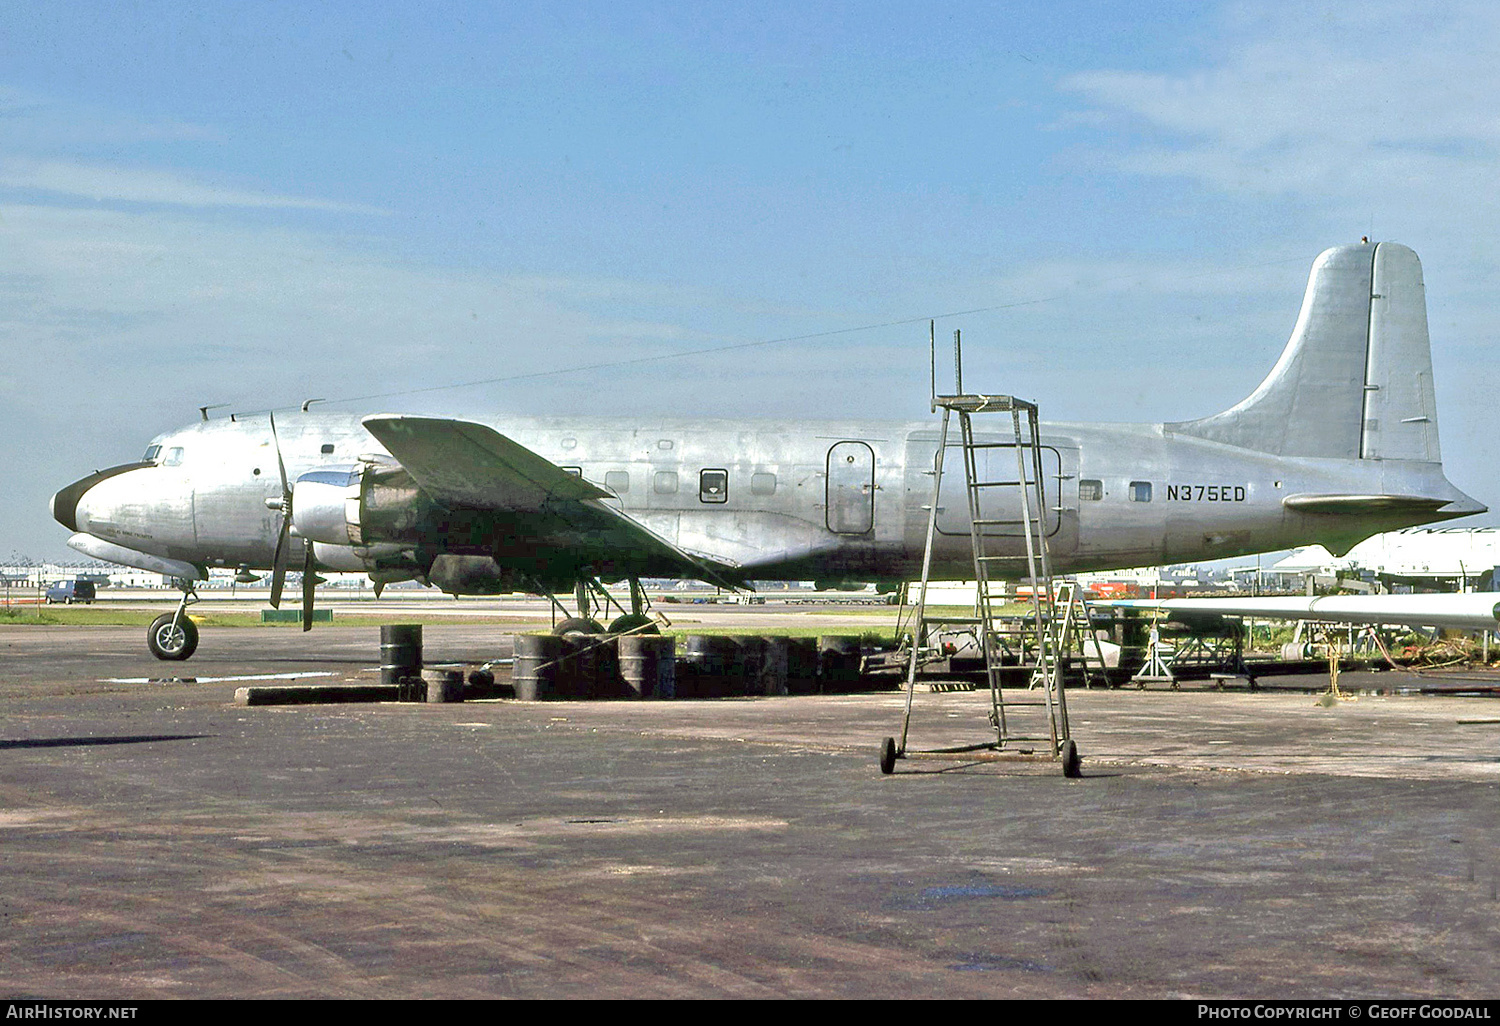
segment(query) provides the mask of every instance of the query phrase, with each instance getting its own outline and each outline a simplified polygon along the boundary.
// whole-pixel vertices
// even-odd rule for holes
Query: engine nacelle
[[[370,546],[349,546],[313,541],[313,548],[318,567],[339,572],[367,573],[372,575],[392,573],[391,580],[409,579],[420,574],[422,568],[418,566],[409,551],[397,543],[380,543]]]
[[[353,465],[321,468],[302,474],[293,485],[292,525],[298,535],[316,543],[363,548],[385,544],[412,545],[418,541],[418,527],[435,506],[405,470],[397,466],[361,463]]]

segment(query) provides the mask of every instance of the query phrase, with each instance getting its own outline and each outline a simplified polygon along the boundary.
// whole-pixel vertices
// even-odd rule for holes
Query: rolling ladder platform
[[[1067,645],[1074,601],[1070,593],[1067,610],[1061,610],[1054,590],[1046,540],[1046,493],[1036,405],[1010,396],[967,393],[962,388],[961,340],[955,331],[955,395],[936,395],[934,363],[931,410],[943,412],[936,452],[920,588],[910,638],[904,713],[899,741],[888,736],[880,747],[881,772],[891,774],[898,760],[923,758],[973,762],[1046,759],[1058,761],[1066,777],[1080,774],[1080,756],[1069,731],[1061,661]],[[995,733],[991,741],[918,751],[908,746],[918,666],[928,643],[929,626],[951,620],[927,617],[926,602],[940,511],[941,487],[954,414],[958,421],[977,593],[978,633],[990,694],[989,722]],[[1024,537],[1024,567],[1032,588],[1027,626],[1037,658],[1024,699],[1007,698],[1002,687],[1002,668],[994,614],[992,581],[998,579],[1002,566],[1017,567],[1018,556],[995,553],[1001,539],[1013,541]],[[976,438],[972,417],[987,413],[1010,413],[1011,439]],[[995,481],[991,465],[1009,461],[984,459],[982,474],[980,452],[1009,449],[1015,455],[1015,478],[1003,471]],[[1006,516],[1018,507],[1019,516]]]

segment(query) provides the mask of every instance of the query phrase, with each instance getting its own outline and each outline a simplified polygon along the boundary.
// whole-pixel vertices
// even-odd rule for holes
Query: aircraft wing
[[[365,417],[362,423],[391,453],[433,499],[446,505],[517,512],[541,510],[549,500],[577,500],[607,498],[609,493],[558,466],[490,428],[477,423],[441,418],[388,415]]]
[[[614,496],[485,425],[453,419],[396,415],[377,415],[364,418],[362,424],[383,444],[431,499],[445,506],[486,511],[534,519],[544,544],[604,554],[604,561],[630,564],[647,563],[664,576],[666,571],[735,589],[743,583],[733,564],[687,552],[601,500]]]
[[[1308,620],[1357,624],[1402,624],[1417,627],[1442,627],[1477,630],[1500,629],[1500,593],[1463,593],[1459,594],[1255,597],[1241,598],[1201,598],[1154,600],[1115,600],[1105,603],[1114,607],[1156,610],[1172,614],[1232,616],[1266,619]]]

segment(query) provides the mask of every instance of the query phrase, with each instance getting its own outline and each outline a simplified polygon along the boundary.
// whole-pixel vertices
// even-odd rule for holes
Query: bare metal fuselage
[[[504,418],[492,420],[305,414],[205,420],[155,440],[148,463],[96,473],[57,492],[52,513],[75,533],[68,544],[97,557],[195,579],[210,565],[269,568],[283,552],[273,582],[284,580],[288,551],[300,549],[301,567],[368,572],[377,583],[415,577],[455,592],[560,589],[585,580],[672,576],[732,583],[780,579],[900,580],[919,575],[932,502],[939,424],[866,420],[795,422],[653,419]],[[980,481],[1039,477],[1044,487],[1043,522],[1054,569],[1064,572],[1221,558],[1319,541],[1336,553],[1377,532],[1482,512],[1484,507],[1447,482],[1442,469],[1422,270],[1415,252],[1396,243],[1364,243],[1328,249],[1314,262],[1296,326],[1275,367],[1247,399],[1209,418],[1153,425],[1042,425],[1040,466],[1022,474],[1015,446],[976,448]],[[970,514],[960,460],[951,458],[938,501],[933,577],[968,578],[973,572]],[[1020,489],[986,489],[979,516],[987,555],[1023,565],[1024,537],[1004,524],[1021,519]],[[982,441],[1011,442],[1005,417],[989,413],[974,420]]]
[[[794,423],[676,419],[598,420],[553,417],[492,420],[491,428],[613,493],[609,503],[679,548],[737,566],[751,579],[911,579],[920,574],[939,431],[937,423],[863,420]],[[1047,533],[1054,569],[1065,572],[1212,559],[1319,541],[1337,552],[1378,531],[1470,513],[1482,508],[1448,483],[1438,462],[1283,457],[1182,434],[1169,425],[1051,424],[1042,428]],[[90,487],[77,501],[74,529],[131,549],[193,564],[270,568],[280,523],[276,444],[266,417],[201,422],[156,439],[166,461],[117,474]],[[344,465],[384,450],[355,416],[310,413],[276,418],[281,452],[290,480],[319,467]],[[933,577],[959,579],[972,577],[971,541],[961,462],[950,447],[940,502]],[[1423,495],[1449,498],[1451,506],[1425,514],[1385,509],[1308,513],[1287,507],[1285,498],[1312,494]],[[368,570],[367,554],[319,545],[318,562],[329,569]],[[447,551],[495,552],[495,540],[478,529],[468,544],[446,540]],[[1024,553],[1019,534],[986,543],[991,552]],[[1008,441],[1008,427],[996,420],[994,438]],[[1014,449],[999,449],[993,457],[1015,463]],[[656,576],[651,566],[639,566],[637,575]]]

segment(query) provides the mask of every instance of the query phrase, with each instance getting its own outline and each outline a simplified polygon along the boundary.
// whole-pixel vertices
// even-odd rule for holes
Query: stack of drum
[[[674,638],[646,634],[606,635],[569,634],[562,635],[516,635],[512,679],[515,698],[527,701],[567,699],[638,698],[707,698],[844,692],[858,689],[861,681],[861,643],[857,636],[830,636],[817,639],[768,636],[687,635],[679,656]]]

